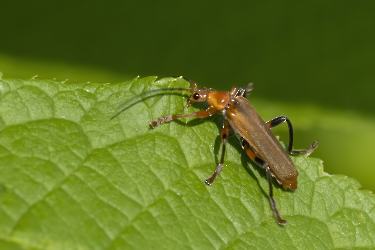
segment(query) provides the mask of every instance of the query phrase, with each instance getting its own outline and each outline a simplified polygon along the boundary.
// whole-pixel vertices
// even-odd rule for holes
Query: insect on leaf
[[[148,90],[170,87],[189,87],[185,80],[168,78],[157,81],[153,76],[116,84],[85,84],[33,79],[0,79],[0,249],[227,249],[313,249],[352,248],[357,247],[374,248],[375,230],[374,196],[368,191],[357,190],[360,186],[356,180],[338,175],[331,176],[323,172],[321,160],[305,156],[291,157],[299,171],[298,188],[295,192],[286,191],[274,181],[275,198],[281,214],[289,223],[285,226],[278,226],[272,214],[268,199],[268,187],[264,171],[251,162],[243,152],[238,142],[233,136],[229,138],[224,169],[212,186],[204,185],[204,180],[211,175],[221,157],[219,129],[222,119],[219,115],[206,119],[183,119],[160,126],[153,130],[148,126],[151,121],[162,116],[179,112],[193,112],[197,106],[178,111],[187,101],[186,93],[179,91],[140,96],[120,114],[112,119],[119,111],[118,107],[127,100]]]

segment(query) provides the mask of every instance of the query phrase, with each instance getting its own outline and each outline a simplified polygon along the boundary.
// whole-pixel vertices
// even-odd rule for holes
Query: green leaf
[[[294,192],[286,191],[274,181],[275,198],[281,214],[289,223],[285,226],[278,226],[272,214],[268,199],[268,187],[264,171],[250,161],[235,138],[230,137],[225,158],[225,167],[216,181],[210,186],[204,185],[204,180],[211,175],[219,160],[221,151],[219,130],[222,120],[219,115],[206,119],[183,119],[150,129],[149,122],[164,115],[195,111],[193,107],[179,111],[188,99],[180,91],[142,96],[130,103],[124,112],[112,119],[123,102],[145,91],[162,87],[189,87],[185,80],[168,78],[157,81],[154,76],[117,84],[74,84],[49,80],[26,79],[1,79],[0,85],[0,249],[258,249],[296,249],[375,248],[375,198],[369,191],[358,190],[361,186],[356,180],[340,175],[331,176],[323,172],[321,160],[304,156],[292,157],[299,171],[299,188]]]

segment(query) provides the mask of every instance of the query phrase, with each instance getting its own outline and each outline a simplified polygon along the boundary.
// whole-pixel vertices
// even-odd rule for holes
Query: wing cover
[[[243,97],[236,97],[236,102],[228,108],[226,110],[226,118],[233,130],[247,141],[256,155],[267,163],[270,168],[271,172],[275,177],[285,188],[296,189],[297,187],[297,181],[298,172],[289,156],[270,129],[266,124],[247,99]]]

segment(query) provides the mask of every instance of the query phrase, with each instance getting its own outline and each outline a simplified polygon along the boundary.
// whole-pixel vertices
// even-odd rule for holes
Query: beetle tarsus
[[[172,115],[169,115],[159,118],[156,120],[150,123],[150,125],[153,129],[154,128],[165,122],[169,122],[173,120],[173,116]]]
[[[273,211],[275,217],[279,224],[283,225],[287,224],[287,221],[282,218],[276,206],[276,203],[273,197],[271,198],[270,196],[270,201],[271,207]]]
[[[218,164],[218,165],[214,172],[205,182],[206,184],[211,185],[215,179],[216,179],[218,175],[221,171],[223,167],[223,163],[222,163]]]
[[[282,218],[277,208],[276,203],[273,197],[273,192],[272,179],[272,175],[269,167],[264,161],[263,165],[266,170],[268,183],[269,183],[269,198],[271,207],[273,211],[274,215],[277,220],[279,224],[285,225],[287,222],[286,220],[282,219]]]
[[[210,185],[211,185],[216,178],[217,177],[217,173],[215,171],[214,174],[211,175],[210,178],[206,179],[205,184]]]
[[[162,123],[166,123],[171,121],[175,119],[180,117],[184,117],[191,116],[191,114],[183,115],[185,114],[178,114],[176,115],[168,115],[157,119],[150,123],[151,128],[154,128],[162,124]]]
[[[301,151],[291,151],[290,153],[293,155],[307,155],[307,156],[311,154],[318,146],[318,144],[317,146],[318,140],[315,140],[309,148],[305,150]]]

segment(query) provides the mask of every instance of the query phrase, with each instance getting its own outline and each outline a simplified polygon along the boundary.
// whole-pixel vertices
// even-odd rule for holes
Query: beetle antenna
[[[192,93],[194,93],[194,91],[190,89],[186,88],[163,88],[159,89],[156,89],[144,92],[131,98],[127,100],[123,103],[119,105],[117,109],[120,110],[117,114],[112,117],[111,116],[111,120],[118,116],[119,115],[127,109],[135,104],[137,102],[134,102],[135,100],[140,98],[143,96],[152,94],[165,91],[170,91],[177,90],[186,91]],[[147,98],[151,97],[152,96],[148,96]],[[132,103],[133,102],[135,103]]]

